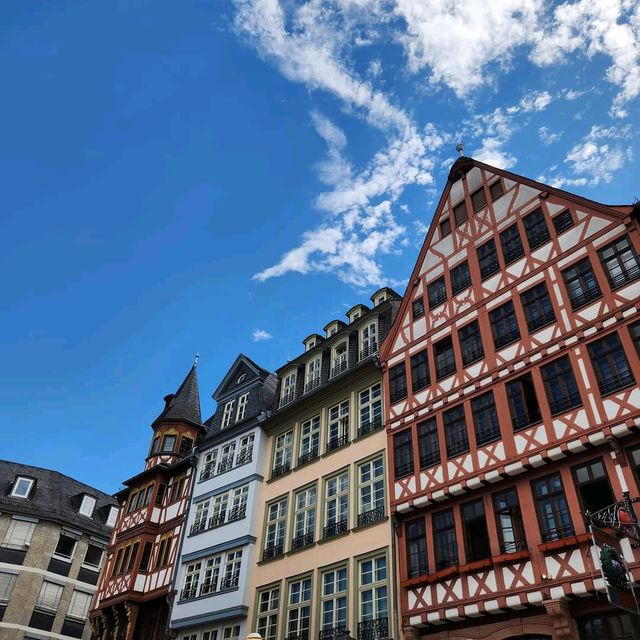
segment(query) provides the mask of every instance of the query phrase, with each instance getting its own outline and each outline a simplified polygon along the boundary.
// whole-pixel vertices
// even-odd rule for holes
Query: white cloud
[[[542,111],[551,103],[552,97],[550,93],[546,91],[532,91],[523,97],[520,102],[520,106],[525,113]]]
[[[553,132],[548,126],[543,126],[538,129],[538,136],[541,142],[546,145],[549,145],[554,143],[561,139],[563,132],[561,131],[557,132]]]
[[[510,140],[517,127],[514,120],[518,110],[498,107],[492,113],[481,115],[476,115],[471,124],[472,129],[471,134],[481,139],[481,146],[473,150],[472,157],[481,161],[505,169],[510,168],[516,164],[516,157],[509,151],[504,148]]]
[[[252,338],[254,342],[264,341],[272,339],[272,335],[266,331],[261,329],[255,329],[252,334]]]

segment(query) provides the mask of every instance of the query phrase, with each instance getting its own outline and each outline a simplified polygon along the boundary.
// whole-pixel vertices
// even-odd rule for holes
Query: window
[[[389,638],[388,615],[387,559],[385,555],[360,561],[358,574],[359,608],[358,639],[363,640],[380,640],[384,638]]]
[[[361,360],[370,356],[377,352],[377,323],[374,322],[363,328],[361,332],[361,347],[360,358]]]
[[[456,227],[462,224],[467,221],[468,217],[467,207],[464,199],[459,204],[453,207],[453,215],[455,222]]]
[[[629,237],[625,235],[614,242],[599,250],[598,253],[603,267],[607,275],[611,288],[614,290],[622,286],[628,282],[635,280],[640,277],[640,261],[633,246],[629,241]]]
[[[494,510],[499,538],[500,550],[502,554],[512,553],[526,549],[526,542],[524,525],[516,488],[511,488],[493,495]]]
[[[267,521],[265,547],[263,555],[263,559],[274,558],[284,554],[284,543],[286,527],[286,521],[288,509],[288,498],[286,497],[268,505],[267,510]]]
[[[589,258],[584,258],[567,269],[561,272],[569,297],[572,309],[575,310],[582,308],[590,302],[601,297],[601,291],[592,269]]]
[[[640,357],[640,322],[638,322],[629,326],[629,331],[633,342],[637,352]]]
[[[476,249],[481,273],[482,280],[486,279],[500,270],[500,266],[497,253],[495,241],[491,239]]]
[[[419,456],[421,469],[431,466],[440,462],[440,450],[437,426],[436,418],[434,417],[420,423],[417,427]]]
[[[110,506],[108,516],[106,522],[106,526],[114,527],[116,523],[119,510],[116,506]],[[164,485],[160,485],[159,490],[162,486]]]
[[[296,381],[297,377],[295,371],[285,376],[283,381],[282,388],[282,395],[281,399],[280,406],[283,406],[291,402],[295,399],[296,385]]]
[[[235,398],[225,403],[223,411],[222,424],[222,428],[228,427],[231,423],[233,417],[235,405]]]
[[[540,207],[523,218],[523,223],[528,244],[531,251],[544,244],[550,239],[550,234],[544,214]]]
[[[207,529],[209,509],[212,500],[204,500],[199,502],[195,503],[194,518],[190,531],[191,535],[198,533]]]
[[[379,383],[359,392],[359,410],[360,422],[357,435],[361,436],[376,430],[382,427],[382,409],[381,386]]]
[[[165,435],[163,439],[161,453],[172,453],[174,449],[176,441],[176,435]]]
[[[458,556],[454,517],[452,509],[447,509],[440,512],[434,513],[432,517],[432,527],[434,539],[434,552],[437,571],[458,564]]]
[[[327,437],[327,452],[332,451],[342,446],[346,445],[349,441],[349,409],[350,405],[349,400],[346,400],[330,408],[328,414]]]
[[[321,377],[321,357],[316,357],[309,362],[306,367],[306,375],[305,392],[309,392],[316,388],[320,385]]]
[[[348,595],[347,568],[345,566],[323,572],[321,579],[321,629],[320,638],[331,638],[347,631],[347,604]]]
[[[382,456],[358,465],[359,488],[358,521],[358,526],[372,523],[384,517],[384,466]]]
[[[240,632],[240,625],[231,625],[223,627],[223,635],[222,633],[223,640],[239,640]]]
[[[436,380],[440,380],[456,372],[456,367],[452,339],[450,335],[449,337],[445,338],[434,345],[434,353],[436,373]]]
[[[407,384],[405,363],[402,362],[389,369],[390,395],[390,401],[392,404],[400,401],[407,397]]]
[[[443,413],[443,419],[447,452],[449,458],[468,451],[469,447],[465,417],[464,406],[461,404]]]
[[[480,330],[479,322],[476,319],[458,330],[458,335],[462,356],[463,366],[468,366],[484,357],[484,352]]]
[[[570,210],[568,208],[551,219],[554,226],[555,230],[558,235],[564,231],[572,227],[574,223]]]
[[[635,640],[640,637],[640,624],[635,616],[627,613],[619,612],[579,618],[577,620],[581,640]]]
[[[258,604],[257,619],[257,630],[263,640],[277,640],[278,616],[280,600],[280,589],[278,586],[259,592],[257,600]]]
[[[241,567],[242,551],[241,549],[227,552],[225,560],[223,579],[221,583],[221,590],[228,589],[232,589],[238,587]]]
[[[186,476],[183,475],[173,478],[172,483],[170,486],[169,504],[181,499],[184,494],[184,490],[186,483]]]
[[[479,499],[461,505],[461,516],[465,542],[466,562],[472,562],[491,557],[491,552],[486,522],[483,500]]]
[[[349,497],[349,482],[348,471],[345,471],[325,481],[325,513],[323,537],[326,539],[347,531],[348,525]]]
[[[74,618],[84,620],[87,618],[91,602],[92,595],[75,589],[72,593],[70,604],[66,616]]]
[[[247,504],[249,487],[247,485],[234,489],[231,493],[231,507],[228,514],[228,522],[241,519],[245,517]]]
[[[204,461],[202,469],[199,480],[202,482],[209,479],[215,475],[215,471],[217,464],[218,448],[208,452],[204,456]]]
[[[313,544],[315,536],[315,522],[317,493],[315,485],[296,492],[294,496],[294,510],[293,535],[291,543],[291,549],[294,550],[303,548]]]
[[[328,328],[326,333],[327,337],[328,337],[332,336],[336,334],[338,330],[338,325],[334,324]]]
[[[548,292],[546,284],[543,282],[521,294],[521,300],[527,322],[527,326],[529,333],[555,322],[556,318]]]
[[[192,438],[185,436],[183,436],[180,441],[179,454],[180,457],[185,457],[191,454],[194,444],[194,442]]]
[[[35,604],[36,608],[52,612],[57,611],[64,587],[60,585],[44,580]]]
[[[301,432],[300,445],[298,459],[298,466],[316,459],[319,455],[320,423],[320,415],[315,417],[302,423],[301,428]]]
[[[481,187],[475,191],[471,195],[471,199],[474,212],[477,212],[483,209],[487,204],[486,193],[485,195],[484,187]]]
[[[502,181],[499,178],[489,186],[489,190],[492,202],[493,201],[497,200],[504,192]]]
[[[202,577],[202,583],[200,586],[200,596],[216,592],[218,590],[220,578],[222,559],[222,555],[217,555],[205,559]]]
[[[387,298],[386,293],[382,293],[376,297],[374,301],[374,306],[381,304],[387,300]]]
[[[303,579],[290,582],[288,588],[287,619],[287,640],[307,640],[309,635],[310,620],[311,612],[311,578],[309,577]]]
[[[608,478],[607,472],[602,459],[597,459],[573,468],[573,474],[583,513],[589,512],[593,513],[610,506],[616,502]]]
[[[451,223],[450,218],[447,218],[440,222],[440,233],[442,239],[451,233]]]
[[[450,279],[452,294],[454,295],[468,288],[471,284],[471,277],[467,260],[450,270]]]
[[[238,403],[236,415],[236,422],[239,422],[245,419],[248,402],[249,393],[246,393],[238,397]]]
[[[521,258],[524,254],[524,250],[517,225],[515,223],[499,234],[504,260],[505,264],[507,265]]]
[[[73,538],[64,534],[60,534],[58,542],[53,555],[66,560],[71,560],[76,546],[76,539]]]
[[[396,479],[413,473],[413,442],[411,429],[409,428],[400,433],[396,433],[393,438],[394,446],[394,470]]]
[[[221,454],[217,469],[218,474],[225,472],[233,468],[236,444],[237,442],[233,441],[227,443],[222,447]]]
[[[510,301],[489,312],[489,316],[494,342],[495,348],[499,349],[520,339],[520,333],[514,306],[513,302]]]
[[[589,355],[597,378],[600,391],[602,396],[636,383],[630,368],[629,363],[618,335],[616,331],[603,338],[588,345]]]
[[[139,542],[119,547],[112,569],[111,577],[131,572],[134,566],[139,546]],[[168,551],[163,550],[161,545],[161,550],[168,555]],[[162,558],[166,564],[169,560]]]
[[[155,567],[156,569],[167,565],[168,562],[172,544],[172,538],[169,534],[169,536],[161,538],[159,545],[158,555],[157,555]]]
[[[0,603],[5,604],[8,602],[16,582],[17,576],[10,573],[0,572]]]
[[[477,445],[480,446],[496,440],[501,437],[499,424],[493,392],[490,391],[475,398],[471,401],[471,409],[472,411]]]
[[[347,369],[348,365],[348,353],[347,342],[345,341],[335,346],[333,353],[331,375],[331,377],[338,375]]]
[[[140,572],[147,572],[149,568],[150,564],[151,555],[153,550],[153,543],[148,541],[144,543],[144,544],[139,567]]]
[[[406,530],[407,570],[409,578],[420,576],[428,573],[427,551],[426,544],[426,533],[424,516],[416,519],[407,521],[405,526]]]
[[[541,421],[541,415],[533,381],[531,374],[526,374],[515,380],[511,381],[506,384],[506,388],[511,416],[513,429],[516,431],[537,423]]]
[[[414,393],[430,385],[430,375],[428,359],[428,351],[425,349],[410,357],[411,368],[412,390]]]
[[[15,481],[12,488],[10,496],[18,498],[28,498],[31,491],[35,483],[34,479],[26,477],[18,476]]]
[[[274,456],[272,473],[271,477],[274,478],[284,474],[291,469],[293,443],[293,430],[291,430],[276,436],[274,444]]]
[[[99,569],[101,565],[104,552],[103,548],[92,544],[88,544],[83,562],[83,566],[85,565],[95,569]]]
[[[12,518],[2,543],[2,546],[15,549],[22,550],[28,547],[31,541],[35,527],[35,523]]]
[[[427,294],[430,309],[434,309],[447,300],[447,296],[444,275],[427,286]]]
[[[95,506],[97,501],[94,497],[88,495],[84,495],[79,509],[79,513],[87,517],[92,517]]]
[[[573,372],[570,361],[568,356],[564,356],[540,368],[545,386],[546,392],[552,415],[555,415],[581,405],[582,403]]]
[[[225,492],[216,495],[213,500],[212,507],[212,514],[208,524],[208,528],[216,527],[222,525],[225,521],[229,498],[229,492]]]
[[[160,438],[159,436],[155,436],[152,441],[151,449],[150,452],[150,456],[152,456],[158,453],[160,446]]]
[[[251,462],[255,438],[255,434],[254,433],[241,437],[239,445],[238,454],[236,458],[236,464],[237,466]]]
[[[548,542],[575,535],[561,479],[559,474],[554,474],[532,482],[532,489],[543,541]]]
[[[413,301],[412,305],[412,309],[413,321],[425,315],[424,299],[421,297]]]

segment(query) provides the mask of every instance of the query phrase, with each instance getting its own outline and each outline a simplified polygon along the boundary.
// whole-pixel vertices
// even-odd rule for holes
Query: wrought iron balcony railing
[[[214,528],[223,525],[225,521],[225,511],[221,511],[213,514],[209,519],[208,528]]]
[[[279,407],[281,408],[291,403],[296,399],[296,395],[295,390],[291,392],[286,394],[282,396],[279,403]]]
[[[217,586],[216,581],[209,580],[205,580],[200,587],[200,596],[206,595],[217,592]]]
[[[467,437],[461,438],[455,441],[447,442],[447,454],[449,457],[461,454],[469,450],[469,445]]]
[[[223,473],[233,468],[233,457],[222,460],[218,463],[217,472],[219,474]]]
[[[196,597],[197,591],[197,586],[191,586],[183,588],[180,594],[180,600],[183,600],[192,598]]]
[[[322,629],[319,633],[319,640],[333,640],[349,634],[346,625],[340,625],[335,627]]]
[[[296,537],[291,540],[291,550],[298,550],[309,546],[314,543],[314,532],[310,532]]]
[[[494,419],[489,419],[474,421],[477,445],[483,445],[500,438],[500,429],[497,417]]]
[[[358,429],[358,436],[362,436],[375,431],[383,427],[382,418],[380,417],[376,417],[372,420],[361,424]]]
[[[335,361],[333,366],[330,372],[330,378],[336,377],[338,375],[347,370],[348,366],[348,362],[345,358],[345,360]]]
[[[242,504],[233,508],[228,512],[227,519],[228,522],[239,520],[245,517],[246,513],[246,504]]]
[[[364,347],[360,352],[360,360],[363,360],[377,353],[378,347],[377,342],[372,342]]]
[[[237,587],[239,583],[239,575],[231,575],[233,576],[228,576],[223,579],[221,583],[221,590],[230,589]]]
[[[489,262],[486,263],[481,266],[481,278],[484,280],[491,276],[500,271],[500,265],[497,258]]]
[[[462,357],[463,365],[468,366],[484,357],[484,351],[481,343],[474,348],[463,353]]]
[[[599,299],[602,295],[601,291],[598,285],[594,283],[592,287],[585,288],[581,294],[570,296],[570,302],[573,311],[577,310],[585,306],[594,300]]]
[[[271,479],[274,479],[284,475],[291,471],[291,463],[287,462],[274,467],[271,474]]]
[[[552,323],[556,320],[555,314],[552,308],[549,308],[542,313],[535,317],[531,319],[527,322],[527,326],[529,333],[539,329]]]
[[[613,291],[623,286],[627,283],[640,278],[640,260],[636,257],[633,262],[628,262],[624,264],[624,270],[613,276],[608,277],[610,285]]]
[[[566,395],[563,397],[549,402],[549,404],[552,415],[556,415],[563,412],[578,406],[582,405],[582,401],[579,392],[575,392]]]
[[[264,548],[263,553],[263,560],[272,559],[282,556],[284,552],[284,544],[282,543],[270,545]]]
[[[319,450],[317,446],[303,453],[298,456],[297,466],[301,466],[310,462],[318,458],[319,456]]]
[[[420,464],[421,468],[425,468],[436,464],[440,462],[441,458],[440,451],[438,450],[429,450],[431,451],[421,452],[420,455]]]
[[[507,542],[500,542],[500,550],[502,554],[514,553],[519,551],[523,551],[527,549],[527,545],[526,540],[523,540]]]
[[[618,374],[613,374],[603,379],[599,380],[599,388],[602,395],[606,395],[615,391],[629,386],[635,384],[635,379],[631,371],[628,370]]]
[[[205,481],[209,479],[215,475],[215,463],[208,463],[204,465],[204,466],[201,472],[199,480],[200,482]]]
[[[194,522],[190,530],[190,535],[194,535],[203,531],[206,530],[207,526],[207,522],[206,518],[201,520]]]
[[[298,634],[287,635],[285,640],[308,640],[308,634],[309,634],[308,630],[302,630],[297,633]],[[307,622],[308,624],[308,619]]]
[[[333,451],[344,446],[349,443],[349,439],[348,435],[344,435],[330,439],[327,443],[326,450],[328,452]]]
[[[515,432],[517,431],[538,423],[541,421],[541,416],[538,414],[533,414],[525,412],[512,416],[512,426]]]
[[[574,527],[571,525],[566,525],[556,528],[548,529],[542,532],[542,540],[545,542],[549,542],[554,541],[573,536],[575,533]]]
[[[310,380],[305,384],[304,391],[306,393],[308,393],[313,390],[317,388],[320,384],[321,379],[320,376],[316,376]]]
[[[357,640],[385,640],[389,638],[389,632],[388,617],[382,617],[380,618],[358,622],[358,636]]]
[[[520,339],[521,336],[518,328],[515,328],[494,337],[494,342],[496,349],[498,349],[508,345]]]
[[[343,533],[347,531],[347,519],[343,519],[334,523],[329,524],[324,527],[323,532],[323,539],[327,539]]]
[[[252,450],[248,450],[244,451],[240,451],[236,459],[236,466],[240,466],[244,464],[250,463],[252,460]]]
[[[358,515],[358,526],[362,526],[368,524],[376,522],[384,518],[385,515],[384,506],[380,506],[373,509],[364,512]]]

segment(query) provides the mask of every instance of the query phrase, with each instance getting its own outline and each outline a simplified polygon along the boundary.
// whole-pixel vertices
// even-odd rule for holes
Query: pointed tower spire
[[[198,426],[202,426],[199,393],[197,377],[197,353],[196,358],[189,372],[175,394],[170,394],[164,397],[165,407],[163,411],[154,422],[153,426],[161,422],[186,422]]]

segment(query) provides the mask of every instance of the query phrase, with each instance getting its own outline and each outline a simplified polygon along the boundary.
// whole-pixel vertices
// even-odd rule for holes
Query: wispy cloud
[[[563,133],[562,131],[554,132],[547,126],[541,126],[538,130],[538,136],[541,142],[546,145],[550,145],[558,141],[562,138]]]
[[[266,341],[272,339],[273,336],[268,332],[262,329],[255,329],[252,334],[252,338],[254,342]]]

